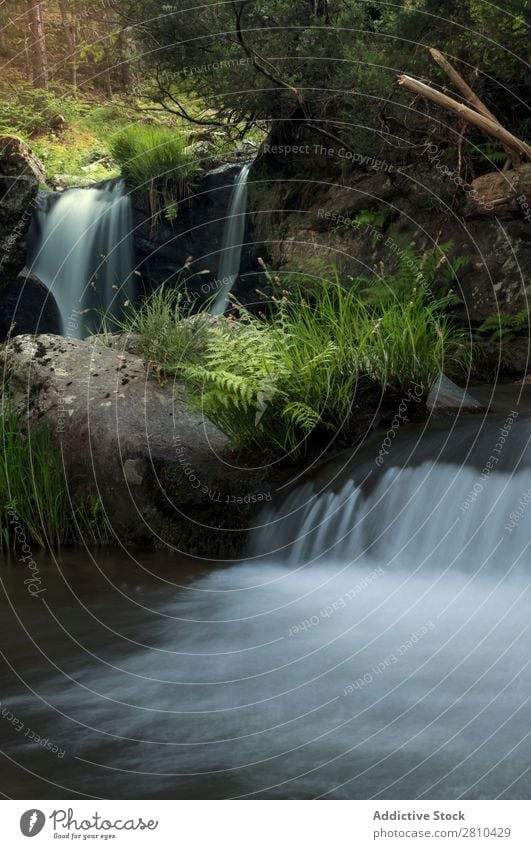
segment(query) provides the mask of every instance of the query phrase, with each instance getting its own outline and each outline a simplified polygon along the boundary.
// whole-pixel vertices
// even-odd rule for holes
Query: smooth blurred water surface
[[[64,553],[57,560],[36,555],[45,592],[35,600],[24,587],[24,565],[13,560],[2,569],[1,644],[5,657],[1,694],[0,734],[4,793],[12,797],[195,798],[528,798],[531,790],[529,724],[530,672],[529,508],[508,531],[509,516],[530,486],[527,419],[514,424],[512,445],[484,479],[480,475],[502,422],[494,422],[478,441],[470,429],[454,436],[446,450],[441,435],[429,436],[411,459],[411,442],[402,442],[374,478],[370,461],[358,465],[356,483],[348,477],[320,496],[315,484],[304,487],[263,519],[267,526],[254,536],[247,560],[230,567],[183,562],[163,553]],[[484,486],[468,508],[462,507],[479,480]],[[59,756],[35,739],[35,733],[60,749]]]

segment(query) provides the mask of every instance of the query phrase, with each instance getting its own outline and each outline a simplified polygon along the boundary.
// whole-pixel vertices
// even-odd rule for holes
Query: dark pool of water
[[[25,566],[15,560],[2,564],[0,643],[2,648],[0,740],[3,794],[13,798],[224,798],[228,797],[331,798],[528,798],[531,790],[529,731],[529,601],[527,569],[503,580],[503,552],[498,552],[499,570],[442,572],[436,564],[413,574],[399,564],[390,570],[373,559],[300,565],[258,560],[221,568],[178,561],[161,553],[119,554],[115,552],[65,553],[56,560],[36,553],[44,593],[33,599],[24,584]]]

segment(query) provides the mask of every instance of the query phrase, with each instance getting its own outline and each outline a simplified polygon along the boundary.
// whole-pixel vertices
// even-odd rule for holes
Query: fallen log
[[[511,218],[518,214],[531,222],[531,163],[526,163],[518,168],[503,172],[495,172],[483,175],[472,181],[468,197],[473,211],[481,215],[494,214],[500,218]]]
[[[474,107],[476,111],[488,118],[499,125],[497,118],[488,108],[464,79],[440,51],[434,48],[430,48],[429,51],[433,59],[446,74],[466,100]],[[510,147],[504,145],[504,149],[513,166],[516,167],[521,164],[521,156]]]
[[[527,159],[531,159],[531,147],[525,142],[516,137],[495,121],[467,106],[415,79],[406,75],[399,75],[398,84],[408,90],[429,100],[442,108],[450,111],[477,127],[486,134],[495,138],[503,144]]]

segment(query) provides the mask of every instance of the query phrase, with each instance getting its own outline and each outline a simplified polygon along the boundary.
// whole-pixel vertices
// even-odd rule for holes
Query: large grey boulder
[[[241,549],[244,533],[257,509],[274,497],[266,486],[258,482],[255,473],[238,468],[231,459],[226,439],[218,429],[200,415],[189,411],[182,384],[171,382],[162,385],[146,372],[142,359],[124,350],[108,348],[102,344],[53,335],[20,336],[8,342],[0,355],[18,404],[26,407],[31,428],[48,426],[62,453],[67,484],[74,498],[90,494],[100,495],[114,533],[122,541],[151,541],[206,558],[234,557]]]

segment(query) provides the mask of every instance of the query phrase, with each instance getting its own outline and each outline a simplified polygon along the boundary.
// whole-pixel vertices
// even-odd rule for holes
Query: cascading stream
[[[531,457],[529,430],[516,414],[502,422],[485,424],[472,443],[473,428],[469,425],[455,428],[451,436],[444,431],[426,434],[414,444],[399,438],[391,453],[378,466],[379,446],[375,443],[374,453],[364,460],[362,455],[336,478],[332,490],[319,493],[316,483],[311,482],[294,491],[279,508],[264,517],[265,527],[253,539],[253,554],[295,564],[326,562],[359,563],[368,557],[389,568],[427,569],[436,570],[444,566],[467,571],[495,566],[495,553],[503,540],[504,558],[515,563],[525,542],[526,521],[510,528],[511,515],[529,490]]]
[[[531,514],[531,419],[511,416],[484,424],[478,418],[459,429],[422,434],[419,428],[399,436],[381,468],[377,470],[378,441],[320,492],[319,481],[333,478],[342,461],[334,461],[262,519],[264,528],[254,534],[252,557],[230,567],[199,569],[195,562],[182,577],[165,554],[108,564],[98,556],[103,575],[90,564],[83,570],[78,554],[62,558],[60,577],[40,559],[55,617],[29,598],[15,568],[7,577],[10,596],[37,643],[46,647],[46,662],[22,641],[8,606],[0,618],[0,636],[10,661],[39,697],[14,682],[10,710],[67,752],[62,760],[29,747],[21,752],[20,739],[7,722],[0,723],[1,747],[25,767],[9,784],[20,798],[43,798],[60,786],[89,795],[119,797],[204,798],[383,798],[388,799],[529,798],[531,784],[528,721],[531,696],[529,526]],[[37,776],[57,782],[50,789]]]
[[[223,314],[229,304],[228,297],[239,274],[241,262],[242,246],[245,230],[248,190],[248,175],[253,163],[249,162],[244,165],[236,177],[228,209],[224,232],[218,273],[219,291],[213,304],[211,312],[215,315]]]
[[[59,196],[48,193],[40,193],[29,237],[29,261],[32,271],[51,291],[57,303],[62,322],[62,333],[82,339],[101,328],[103,315],[109,325],[113,325],[112,319],[122,317],[125,305],[134,297],[134,262],[131,203],[123,180],[89,188],[68,190]]]

